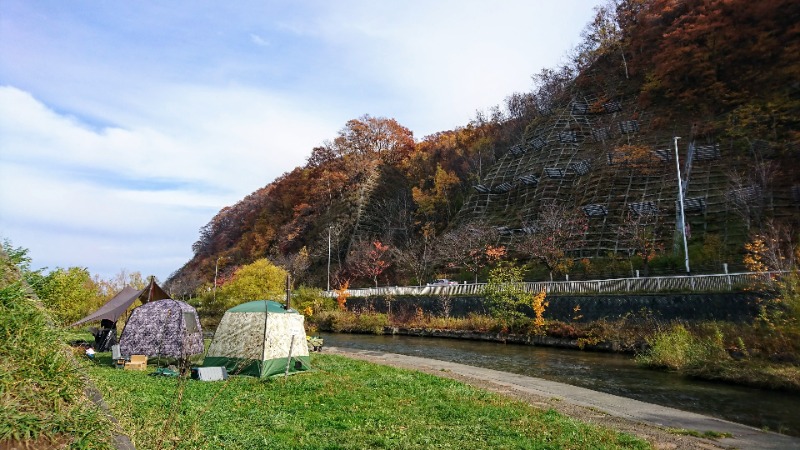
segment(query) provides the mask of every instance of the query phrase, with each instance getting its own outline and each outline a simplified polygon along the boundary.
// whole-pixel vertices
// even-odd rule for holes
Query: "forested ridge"
[[[675,253],[677,181],[672,137],[678,135],[684,183],[690,251],[699,268],[741,261],[744,244],[755,234],[796,229],[800,202],[800,177],[795,169],[800,151],[800,76],[800,3],[789,0],[754,2],[743,0],[620,0],[601,4],[566,65],[533,74],[533,91],[510,94],[501,105],[479,113],[465,126],[416,139],[411,131],[393,119],[366,115],[347,122],[336,137],[310,150],[307,162],[218,213],[200,232],[193,258],[166,280],[174,291],[189,293],[212,281],[217,271],[220,284],[238,268],[265,257],[288,269],[297,283],[320,287],[345,285],[417,284],[439,275],[464,280],[478,278],[486,266],[503,260],[529,263],[529,277],[574,273],[588,277],[620,275],[633,269],[679,271],[683,257]]]

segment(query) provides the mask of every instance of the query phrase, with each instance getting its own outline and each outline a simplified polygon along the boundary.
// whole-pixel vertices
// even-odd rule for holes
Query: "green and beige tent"
[[[204,367],[225,366],[228,373],[257,376],[262,378],[285,373],[288,367],[289,373],[308,370],[310,366],[304,326],[304,316],[292,309],[285,309],[283,305],[277,302],[266,300],[258,300],[238,305],[225,312],[218,326],[203,363]]]

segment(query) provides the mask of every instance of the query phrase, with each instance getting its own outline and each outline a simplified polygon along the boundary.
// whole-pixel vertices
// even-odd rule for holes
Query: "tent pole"
[[[291,362],[292,357],[293,345],[295,337],[295,335],[292,335],[291,338],[289,351],[287,361],[285,372],[284,380],[289,377],[288,376],[289,370]]]
[[[266,347],[267,331],[268,309],[268,304],[267,300],[264,300],[265,309],[264,322],[264,332],[262,342],[262,349],[261,358],[259,362],[260,366],[259,371],[259,378],[263,378],[264,363],[266,355]]]

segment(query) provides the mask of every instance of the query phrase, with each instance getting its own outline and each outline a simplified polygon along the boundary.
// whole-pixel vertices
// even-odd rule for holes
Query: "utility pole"
[[[286,289],[285,304],[284,309],[288,311],[291,307],[291,275],[287,272],[286,279]]]
[[[221,256],[216,259],[215,268],[214,284],[213,291],[213,298],[215,305],[216,303],[216,295],[217,285],[218,269],[218,265],[221,258],[224,258]]]
[[[683,243],[685,258],[686,275],[690,275],[690,270],[688,249],[685,225],[684,203],[683,184],[681,179],[678,146],[678,140],[681,138],[676,136],[674,139],[676,165],[678,184],[678,191],[680,210],[680,231],[683,239]]]
[[[328,231],[328,250],[327,271],[327,291],[330,291],[330,275],[331,253],[331,227],[329,224]]]

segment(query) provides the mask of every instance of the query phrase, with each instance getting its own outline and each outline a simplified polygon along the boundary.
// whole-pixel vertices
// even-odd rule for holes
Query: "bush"
[[[369,314],[356,314],[352,312],[343,310],[331,310],[327,311],[323,311],[311,317],[310,321],[322,331],[347,332],[383,334],[384,328],[389,325],[388,315],[384,314],[373,313]]]
[[[322,289],[304,286],[301,286],[292,293],[292,307],[298,311],[308,316],[327,310],[332,310],[336,308],[336,302],[333,298],[324,296]],[[309,312],[312,314],[307,314]]]
[[[649,348],[637,356],[637,361],[643,365],[666,368],[674,370],[696,369],[710,364],[714,364],[730,359],[725,348],[723,334],[716,326],[707,337],[699,337],[693,334],[684,326],[680,324],[674,324],[668,331],[657,333],[654,337],[647,339]]]

